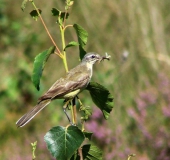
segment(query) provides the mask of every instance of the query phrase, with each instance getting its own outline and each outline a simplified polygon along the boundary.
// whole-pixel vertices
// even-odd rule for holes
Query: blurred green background
[[[78,23],[86,29],[89,34],[88,42],[86,48],[87,52],[94,51],[102,55],[106,52],[112,56],[110,61],[105,61],[99,65],[95,65],[94,70],[93,80],[98,82],[108,88],[114,96],[114,108],[108,121],[101,120],[101,115],[92,102],[90,98],[83,99],[84,95],[88,94],[86,90],[81,96],[84,104],[94,107],[94,114],[87,124],[87,129],[91,127],[95,133],[93,138],[95,143],[104,151],[104,159],[109,160],[116,160],[127,159],[129,154],[135,153],[137,160],[170,160],[170,66],[170,0],[108,0],[102,1],[96,0],[90,1],[80,0],[75,2],[68,20],[68,24]],[[16,128],[15,123],[19,118],[36,104],[38,97],[44,93],[59,77],[63,76],[65,72],[61,59],[54,55],[51,56],[45,68],[41,82],[41,90],[38,92],[34,87],[31,81],[31,76],[34,58],[37,54],[49,48],[52,44],[45,31],[40,21],[35,21],[30,17],[29,13],[33,8],[29,2],[24,13],[20,10],[21,1],[0,0],[0,103],[0,159],[5,160],[11,159],[16,160],[31,160],[31,142],[38,141],[36,153],[38,159],[48,160],[53,159],[48,152],[43,137],[52,126],[69,124],[61,109],[62,101],[58,100],[52,103],[23,128]],[[52,1],[35,1],[37,7],[42,9],[42,16],[50,32],[53,36],[58,46],[61,46],[60,36],[58,28],[56,24],[56,18],[51,16],[51,8],[55,7],[62,10],[64,7],[64,1],[58,0]],[[69,66],[71,68],[78,64],[78,48],[72,47],[67,50],[67,54]],[[76,35],[73,28],[66,30],[66,41],[76,40]]]

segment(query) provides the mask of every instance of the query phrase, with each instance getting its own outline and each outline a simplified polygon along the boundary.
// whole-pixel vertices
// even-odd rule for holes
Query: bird
[[[86,53],[82,60],[81,63],[74,68],[67,72],[65,76],[57,80],[45,94],[39,98],[35,107],[31,110],[22,116],[16,123],[17,127],[22,127],[26,125],[29,122],[43,109],[53,100],[56,99],[63,99],[66,101],[72,100],[75,97],[82,91],[86,88],[90,81],[93,73],[93,65],[98,61],[100,62],[101,60],[106,59],[108,59],[106,57],[102,57],[98,54],[94,52]]]

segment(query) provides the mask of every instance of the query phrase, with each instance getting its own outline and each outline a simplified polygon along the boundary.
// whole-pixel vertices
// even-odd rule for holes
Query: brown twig
[[[80,155],[80,160],[83,160],[82,148],[81,147],[78,149],[79,157]]]
[[[30,1],[34,7],[38,14],[38,16],[39,16],[42,23],[47,33],[55,47],[56,47],[57,51],[57,55],[61,57],[62,57],[61,54],[61,52],[53,39],[49,31],[48,30],[46,25],[38,9],[33,1],[34,0],[30,0]]]

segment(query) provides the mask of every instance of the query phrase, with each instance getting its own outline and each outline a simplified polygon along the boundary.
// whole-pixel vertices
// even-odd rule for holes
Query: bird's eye
[[[95,55],[90,56],[93,58],[95,58]]]

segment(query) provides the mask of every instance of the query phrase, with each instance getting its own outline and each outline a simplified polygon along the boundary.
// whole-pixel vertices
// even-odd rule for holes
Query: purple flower
[[[162,109],[162,111],[164,115],[164,116],[169,117],[170,117],[170,103],[168,106],[164,106]]]

